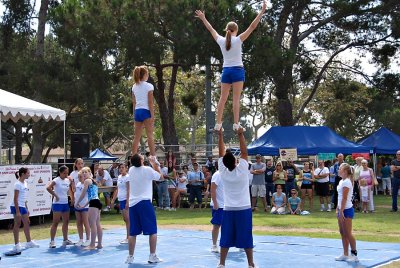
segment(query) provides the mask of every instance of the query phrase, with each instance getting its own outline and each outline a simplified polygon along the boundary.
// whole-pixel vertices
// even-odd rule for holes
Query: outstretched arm
[[[219,153],[219,157],[223,157],[225,154],[225,145],[224,143],[222,130],[221,129],[218,133],[218,137]]]
[[[244,42],[256,28],[258,25],[262,16],[264,13],[266,9],[266,1],[263,1],[263,5],[261,10],[257,16],[246,30],[246,31],[239,35],[240,38],[242,42]]]
[[[239,128],[237,132],[238,133],[240,148],[241,158],[247,161],[248,156],[247,147],[244,136],[243,132],[243,128]]]
[[[200,10],[196,10],[195,13],[196,14],[195,17],[199,18],[203,23],[207,29],[211,34],[213,36],[214,40],[216,40],[218,36],[218,34],[212,26],[208,21],[205,16],[205,14],[204,12]]]

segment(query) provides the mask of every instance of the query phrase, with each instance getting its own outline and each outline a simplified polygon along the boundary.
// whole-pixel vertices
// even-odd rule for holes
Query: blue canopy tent
[[[400,149],[400,136],[394,133],[388,129],[384,127],[382,127],[373,133],[358,141],[358,145],[359,144],[366,146],[370,146],[374,148],[374,152],[378,154],[396,154],[396,151]]]
[[[96,149],[90,153],[89,159],[98,161],[105,160],[114,161],[118,159],[118,158],[106,152],[104,152],[97,148],[98,149]]]
[[[248,145],[248,154],[253,155],[257,154],[273,156],[279,156],[279,148],[297,148],[297,155],[316,155],[319,153],[341,153],[345,154],[358,153],[369,153],[372,151],[372,147],[354,143],[342,137],[327,127],[323,126],[314,127],[308,126],[291,126],[287,127],[272,127],[259,138]]]

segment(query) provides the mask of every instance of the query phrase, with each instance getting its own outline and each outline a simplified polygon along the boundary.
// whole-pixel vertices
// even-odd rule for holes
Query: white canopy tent
[[[46,121],[53,120],[60,121],[64,121],[64,159],[66,159],[66,149],[65,139],[66,127],[65,129],[66,112],[60,109],[55,108],[32,100],[9,92],[4,90],[0,89],[0,113],[1,117],[0,124],[0,164],[2,164],[1,153],[2,146],[1,125],[2,121],[5,122],[10,119],[15,122],[19,120],[27,121],[31,119],[36,122],[42,119]]]

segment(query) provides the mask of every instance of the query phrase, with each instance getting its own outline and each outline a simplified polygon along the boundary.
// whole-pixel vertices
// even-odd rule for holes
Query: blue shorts
[[[212,216],[211,222],[210,220],[211,224],[216,225],[222,225],[223,215],[223,208],[219,208],[218,210],[214,210],[212,206],[211,208]]]
[[[221,229],[220,247],[225,248],[235,247],[240,248],[253,248],[252,223],[252,213],[251,208],[242,210],[232,211],[223,210],[223,217]]]
[[[354,209],[352,206],[351,208],[345,209],[344,208],[343,215],[344,213],[344,218],[349,218],[353,219],[354,217]],[[339,209],[338,218],[340,217],[340,211]]]
[[[75,212],[88,212],[89,208],[81,208],[79,209],[75,208]]]
[[[235,82],[244,82],[245,80],[245,72],[244,67],[240,66],[234,66],[232,67],[224,67],[222,73],[221,79],[221,83],[224,83],[231,84]]]
[[[28,214],[28,212],[26,208],[24,207],[19,207],[20,214],[23,215]],[[10,206],[11,214],[14,214],[15,216],[16,212],[15,206]]]
[[[126,200],[121,201],[119,202],[120,210],[124,210],[126,207]]]
[[[70,210],[69,204],[52,204],[52,211],[55,212],[59,212],[63,213],[65,212],[69,212]]]
[[[149,200],[143,200],[133,206],[129,207],[129,212],[130,228],[129,235],[134,236],[138,235],[142,233],[145,235],[152,235],[157,233],[157,228],[156,217],[155,212],[153,206]]]
[[[134,120],[137,122],[142,122],[147,119],[151,118],[151,114],[149,110],[147,109],[135,109]]]

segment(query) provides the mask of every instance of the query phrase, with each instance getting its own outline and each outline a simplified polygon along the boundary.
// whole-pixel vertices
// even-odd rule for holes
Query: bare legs
[[[51,241],[54,241],[58,225],[61,219],[62,219],[63,222],[62,227],[63,240],[65,241],[68,240],[68,233],[69,215],[69,211],[67,212],[53,212],[53,221],[50,232],[51,237]]]
[[[77,212],[77,211],[75,212],[76,218],[76,222],[79,238],[81,240],[83,240],[83,226],[85,229],[86,237],[86,241],[90,239],[90,227],[88,217],[88,212],[83,211],[81,212]]]
[[[149,236],[150,254],[155,254],[156,250],[157,238],[157,234],[153,234]],[[129,236],[128,240],[129,242],[129,255],[132,256],[134,255],[135,248],[136,242],[136,236]]]
[[[219,225],[213,224],[212,235],[212,239],[213,245],[217,245],[218,235],[219,237],[219,231],[221,226]]]
[[[353,235],[352,234],[352,219],[350,218],[345,218],[344,220],[340,219],[338,219],[338,223],[339,229],[341,235],[343,248],[343,253],[345,256],[349,256],[349,244],[351,248],[351,250],[356,250],[356,241]]]
[[[19,216],[14,215],[14,221],[13,232],[15,245],[19,243],[19,230],[22,220],[24,230],[25,238],[26,236],[26,241],[29,242],[31,241],[30,230],[29,223],[30,225],[28,213],[23,215]]]
[[[309,209],[312,210],[313,206],[313,193],[312,189],[301,189],[302,202],[301,203],[301,210],[305,210],[304,209],[306,198],[306,194],[309,201]]]
[[[88,218],[89,216],[89,222],[91,234],[90,233],[91,241],[91,242],[89,246],[84,249],[91,250],[96,248],[95,246],[96,238],[97,236],[98,243],[97,248],[102,248],[102,228],[100,222],[100,210],[97,208],[93,207],[89,207]]]
[[[135,121],[134,126],[134,137],[132,149],[132,154],[136,154],[138,151],[139,142],[142,135],[143,128],[146,128],[146,132],[148,140],[148,144],[150,152],[150,155],[155,156],[155,147],[153,129],[154,122],[153,118],[149,118],[141,122],[139,122]]]
[[[253,254],[253,249],[251,248],[246,248],[245,250],[244,248],[247,258],[248,262],[248,266],[254,267]],[[229,248],[221,248],[220,259],[220,264],[225,265],[226,258],[229,250]]]
[[[129,239],[129,230],[130,226],[129,219],[129,210],[128,208],[124,208],[126,209],[122,210],[123,219],[125,223],[126,227],[127,235],[126,233],[126,238]]]

